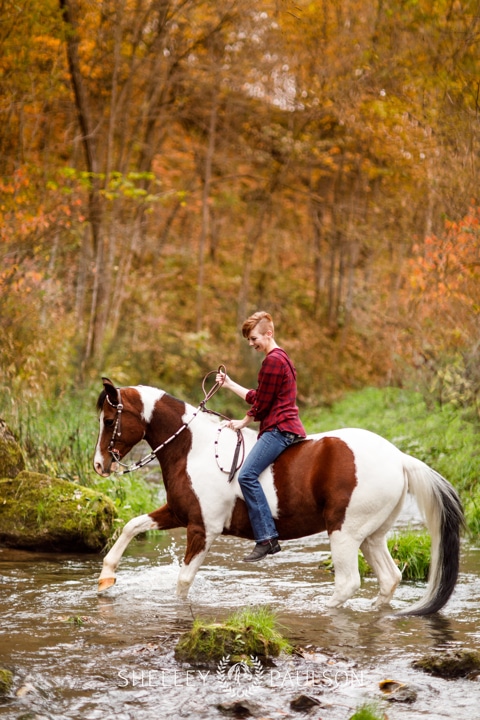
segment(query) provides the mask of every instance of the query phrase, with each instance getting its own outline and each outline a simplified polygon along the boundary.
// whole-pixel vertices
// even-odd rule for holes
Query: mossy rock
[[[61,479],[54,479],[42,474],[24,471],[12,479],[0,479],[0,543],[11,547],[40,550],[67,552],[98,552],[103,549],[112,533],[116,510],[112,501],[101,493]]]
[[[4,668],[0,668],[0,697],[8,694],[11,690],[13,686],[13,674],[11,671]]]
[[[265,608],[241,610],[223,623],[207,623],[196,619],[193,626],[179,641],[175,650],[175,658],[181,662],[187,662],[194,665],[212,665],[227,657],[232,664],[244,660],[248,663],[253,657],[268,664],[268,658],[278,656],[282,651],[291,652],[292,648],[290,644],[275,628],[275,616]]]
[[[252,655],[259,658],[265,658],[269,655],[275,656],[279,654],[274,647],[263,638],[257,635],[249,628],[241,632],[218,624],[211,624],[197,627],[182,637],[175,648],[175,658],[179,661],[194,664],[206,664],[219,661],[226,656],[237,662],[245,657]]]
[[[21,449],[10,430],[4,421],[0,417],[0,478],[13,478],[25,469],[25,461],[23,453]]]
[[[454,649],[445,651],[439,651],[427,655],[411,663],[414,668],[420,669],[433,675],[445,678],[474,677],[480,675],[480,652],[469,649]]]

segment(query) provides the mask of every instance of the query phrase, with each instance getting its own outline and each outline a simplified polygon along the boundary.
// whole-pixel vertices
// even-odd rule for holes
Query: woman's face
[[[259,332],[257,325],[251,332],[248,338],[249,345],[259,352],[264,352],[262,353],[267,354],[271,347],[272,337],[272,332],[268,331],[264,333]]]

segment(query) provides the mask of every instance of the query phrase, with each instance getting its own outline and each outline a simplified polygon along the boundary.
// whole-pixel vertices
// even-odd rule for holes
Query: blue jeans
[[[278,533],[263,490],[259,481],[259,476],[295,439],[291,437],[286,437],[276,428],[262,434],[258,439],[246,458],[239,474],[238,479],[247,508],[256,543],[278,538]]]

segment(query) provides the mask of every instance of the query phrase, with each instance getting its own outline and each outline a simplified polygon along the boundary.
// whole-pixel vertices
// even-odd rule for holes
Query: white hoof
[[[379,595],[378,597],[373,600],[372,604],[372,608],[374,609],[378,609],[382,608],[382,607],[390,604],[392,597],[391,595],[387,597]]]
[[[179,581],[177,582],[176,591],[176,595],[181,599],[187,599],[191,584],[187,582],[183,581]]]
[[[340,607],[343,605],[343,601],[339,601],[333,597],[326,602],[326,607],[331,608],[335,608]]]

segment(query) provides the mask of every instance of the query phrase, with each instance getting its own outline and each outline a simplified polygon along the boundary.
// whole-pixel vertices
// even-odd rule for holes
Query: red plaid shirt
[[[256,390],[249,390],[246,396],[246,401],[253,406],[247,413],[260,423],[259,436],[266,431],[276,428],[282,431],[294,433],[302,437],[307,436],[299,417],[299,412],[296,403],[296,372],[286,352],[280,348],[275,348],[268,353],[263,362],[258,377],[258,386]]]

